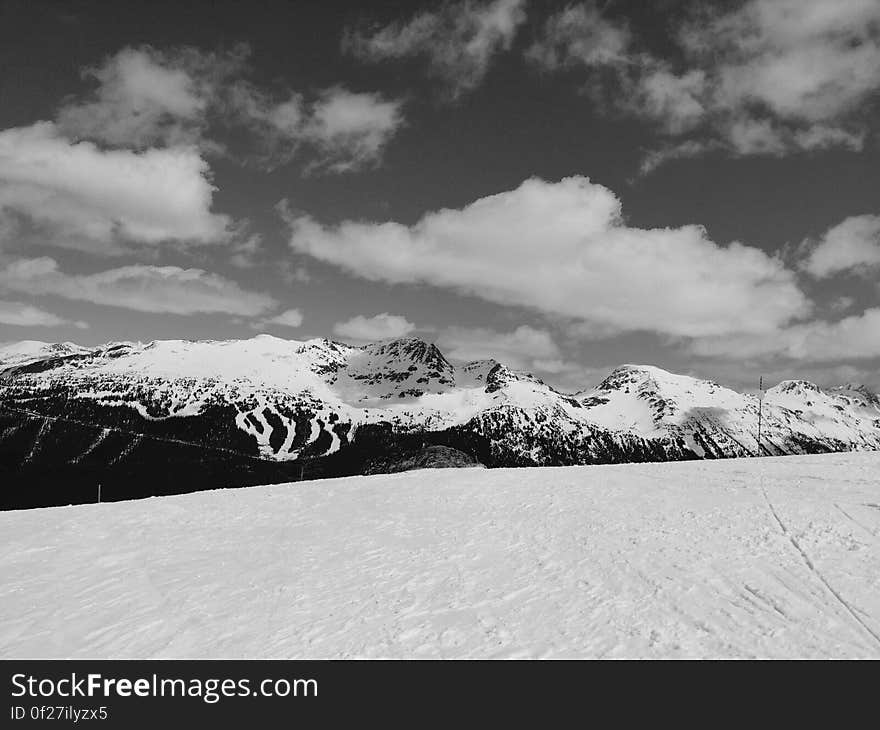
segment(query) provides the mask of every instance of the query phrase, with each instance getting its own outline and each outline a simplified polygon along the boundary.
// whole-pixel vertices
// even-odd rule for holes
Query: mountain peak
[[[787,394],[791,394],[812,393],[816,394],[821,393],[821,389],[816,384],[809,381],[796,379],[782,381],[772,388],[768,390],[768,393]]]
[[[363,345],[362,349],[377,353],[383,353],[394,356],[400,356],[423,362],[446,360],[436,345],[420,338],[414,337],[404,337],[396,339],[391,339]]]
[[[639,386],[652,381],[662,381],[681,376],[677,376],[656,366],[632,364],[625,364],[615,368],[599,385],[596,389],[603,390],[616,390],[632,386]]]
[[[403,338],[383,341],[364,345],[361,349],[373,358],[385,359],[389,362],[409,363],[425,367],[432,377],[440,377],[447,375],[451,380],[455,370],[435,344],[413,337]]]

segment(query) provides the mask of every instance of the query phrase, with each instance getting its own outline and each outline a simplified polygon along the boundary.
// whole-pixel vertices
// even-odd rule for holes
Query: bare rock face
[[[472,455],[447,446],[437,445],[386,457],[377,459],[368,463],[364,470],[364,474],[393,473],[421,469],[454,468],[466,468],[483,466]]]
[[[659,461],[880,449],[880,399],[864,386],[849,384],[828,391],[806,381],[785,381],[767,392],[762,404],[762,442],[757,442],[758,398],[711,382],[641,365],[621,365],[595,388],[574,394],[561,393],[533,376],[490,359],[455,366],[432,344],[412,337],[356,347],[324,339],[293,341],[262,335],[248,340],[111,343],[93,348],[30,341],[0,348],[0,472],[4,485],[0,506],[31,506],[90,501],[100,481],[105,500],[202,489],[477,462],[490,467]]]

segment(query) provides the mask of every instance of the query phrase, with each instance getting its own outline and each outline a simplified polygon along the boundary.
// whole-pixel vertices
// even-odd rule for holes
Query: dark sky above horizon
[[[233,338],[265,332],[293,339],[325,336],[351,342],[412,334],[432,340],[458,360],[493,355],[564,388],[586,388],[622,361],[648,363],[745,387],[758,378],[804,377],[825,384],[856,380],[880,387],[880,148],[877,135],[880,92],[880,0],[750,0],[746,2],[542,2],[515,0],[456,2],[64,2],[0,0],[0,342],[31,339],[95,344],[111,340]]]

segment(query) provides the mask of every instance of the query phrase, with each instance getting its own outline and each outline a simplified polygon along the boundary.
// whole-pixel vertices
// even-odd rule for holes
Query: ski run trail
[[[398,658],[659,657],[880,657],[880,453],[848,453],[814,456],[554,468],[432,470],[200,493],[135,501],[0,513],[0,657],[257,657],[290,658],[383,657]]]

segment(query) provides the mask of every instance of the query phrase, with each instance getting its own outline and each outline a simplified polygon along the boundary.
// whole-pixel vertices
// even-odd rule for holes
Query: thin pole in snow
[[[97,485],[97,502],[101,504],[101,484],[100,481]]]
[[[759,381],[759,403],[758,424],[757,443],[759,456],[761,452],[762,415],[763,395],[763,376],[760,376]]]

